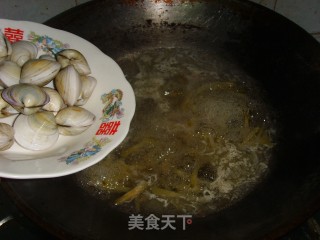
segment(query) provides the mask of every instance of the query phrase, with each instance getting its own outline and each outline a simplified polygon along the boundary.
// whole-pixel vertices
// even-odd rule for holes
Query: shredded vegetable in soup
[[[135,91],[137,107],[128,135],[123,143],[98,164],[77,175],[80,184],[92,194],[103,199],[111,205],[122,211],[131,212],[183,214],[185,213],[202,216],[221,210],[240,200],[253,189],[256,184],[261,181],[267,173],[274,143],[275,127],[271,120],[271,111],[261,98],[261,93],[250,78],[230,64],[216,60],[203,57],[203,53],[195,53],[180,49],[162,49],[142,52],[123,57],[120,63]]]

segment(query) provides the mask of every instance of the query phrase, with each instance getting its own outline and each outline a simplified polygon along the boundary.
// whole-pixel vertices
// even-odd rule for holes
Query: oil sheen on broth
[[[251,79],[233,65],[218,59],[211,59],[202,52],[197,53],[182,49],[155,49],[125,56],[118,61],[134,90],[137,104],[136,111],[127,137],[117,148],[102,161],[77,175],[77,182],[90,193],[106,201],[112,206],[122,211],[133,213],[183,214],[185,213],[202,216],[224,209],[244,197],[267,174],[269,161],[274,143],[275,127],[271,120],[271,111],[261,98],[261,93]]]

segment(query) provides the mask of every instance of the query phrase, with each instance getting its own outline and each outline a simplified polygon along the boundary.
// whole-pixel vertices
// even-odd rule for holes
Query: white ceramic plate
[[[95,114],[96,118],[95,122],[88,130],[77,136],[64,136],[60,135],[58,141],[53,147],[48,150],[38,151],[25,150],[16,143],[8,150],[0,152],[0,177],[21,179],[34,178],[43,178],[63,176],[77,172],[86,168],[100,161],[124,139],[128,132],[130,123],[135,111],[135,99],[132,87],[127,81],[121,69],[111,58],[107,56],[96,47],[87,41],[73,34],[63,31],[51,28],[41,24],[23,21],[16,21],[0,19],[0,28],[10,41],[14,42],[22,39],[34,42],[38,47],[40,51],[39,55],[45,53],[50,53],[49,49],[56,52],[66,48],[71,48],[79,51],[84,55],[88,62],[92,72],[90,75],[97,79],[97,85],[90,99],[83,107]],[[12,124],[16,116],[10,116],[12,117],[0,119],[0,121]]]

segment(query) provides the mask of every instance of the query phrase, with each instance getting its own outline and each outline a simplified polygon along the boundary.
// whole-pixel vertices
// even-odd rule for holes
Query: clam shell
[[[59,135],[58,129],[55,120],[54,113],[45,111],[43,112],[39,112],[29,115],[24,115],[20,114],[14,122],[13,126],[15,133],[15,141],[21,146],[26,149],[33,150],[44,150],[49,148],[53,146],[57,142]]]
[[[63,108],[67,107],[66,106],[66,104],[64,104],[64,102],[62,98],[56,90],[48,87],[43,87],[43,89],[46,93],[49,96],[50,100],[47,104],[42,107],[43,110],[54,112],[57,112]]]
[[[68,107],[61,110],[57,113],[56,118],[56,122],[58,125],[59,130],[60,134],[69,136],[72,135],[77,135],[83,132],[87,129],[94,123],[95,119],[95,115],[89,111],[81,107],[73,106],[72,107]]]
[[[62,68],[67,66],[69,65],[73,65],[80,75],[87,75],[91,73],[91,70],[87,62],[87,61],[83,55],[83,54],[78,51],[74,49],[65,49],[56,54],[56,58],[58,62],[62,65]]]
[[[48,54],[44,54],[40,56],[39,55],[39,59],[45,59],[53,61],[57,61],[56,60],[52,55]]]
[[[6,58],[12,54],[12,48],[11,44],[4,34],[0,31],[0,60],[2,61],[6,59]]]
[[[16,114],[20,113],[17,111],[9,104],[3,99],[1,95],[2,91],[2,88],[0,91],[0,118],[3,118]]]
[[[43,89],[39,86],[28,84],[23,83],[19,84],[13,85],[3,90],[1,94],[2,98],[7,102],[14,108],[19,112],[24,114],[29,115],[38,111],[42,108],[41,107],[48,103],[50,99]]]
[[[82,86],[82,82],[81,82],[79,73],[77,72],[73,66],[74,65],[70,65],[66,67],[60,70],[60,71],[57,75],[54,81],[55,87],[61,96],[64,101],[65,104],[69,106],[73,106],[77,101],[81,93]]]
[[[3,151],[9,149],[14,143],[14,130],[12,126],[8,124],[4,123],[0,123],[0,151]]]
[[[22,67],[21,72],[21,76],[20,83],[28,83],[40,86],[44,86],[48,84],[58,73],[61,67],[61,66],[57,61],[53,61],[45,59],[31,59],[33,60],[28,60]]]
[[[12,85],[17,84],[19,83],[21,71],[21,67],[19,66],[14,62],[10,61],[3,61],[0,65],[0,85],[5,88]]]
[[[87,102],[95,88],[97,83],[97,81],[94,77],[90,76],[80,76],[80,79],[82,83],[82,87],[80,96],[75,105],[77,106],[81,106],[85,104]]]
[[[23,66],[25,62],[26,62],[31,59],[35,59],[36,58],[38,53],[38,49],[36,45],[34,43],[24,40],[20,40],[22,41],[18,41],[12,44],[12,48],[11,61],[16,62],[19,66]]]

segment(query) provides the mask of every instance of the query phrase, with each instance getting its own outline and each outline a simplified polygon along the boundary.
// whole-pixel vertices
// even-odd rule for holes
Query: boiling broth
[[[266,176],[275,140],[276,129],[271,110],[263,97],[263,93],[250,77],[230,63],[208,56],[204,52],[176,49],[154,49],[124,56],[119,62],[132,86],[136,96],[137,108],[127,137],[119,146],[102,161],[78,175],[78,181],[84,189],[107,202],[121,211],[151,213],[189,214],[204,216],[230,206],[244,197]]]

